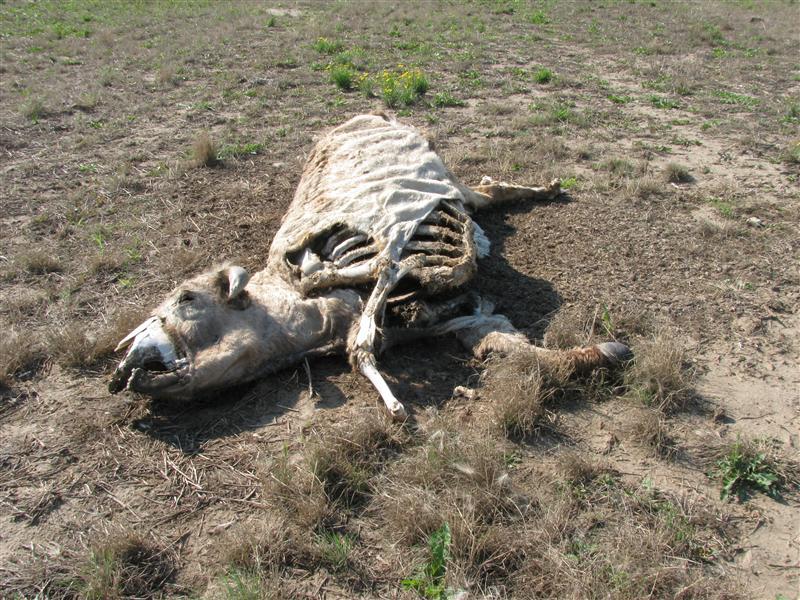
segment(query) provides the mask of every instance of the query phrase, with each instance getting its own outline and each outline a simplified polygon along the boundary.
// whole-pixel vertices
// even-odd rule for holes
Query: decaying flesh
[[[491,305],[475,297],[458,296],[457,292],[476,274],[478,259],[489,254],[489,241],[470,215],[475,210],[511,200],[553,200],[561,191],[557,180],[542,189],[510,185],[485,178],[478,187],[469,188],[456,179],[418,131],[379,114],[355,117],[320,140],[309,157],[295,195],[270,248],[266,268],[250,278],[240,266],[221,267],[181,284],[148,320],[124,338],[117,349],[129,348],[109,385],[112,392],[128,389],[156,396],[185,398],[252,380],[315,355],[346,352],[353,366],[371,381],[392,414],[401,418],[407,414],[378,370],[376,356],[383,342],[453,333],[478,356],[525,347],[544,353],[550,351],[533,346],[504,316],[492,314]],[[582,370],[625,361],[630,351],[623,344],[611,343],[569,351],[570,360]],[[408,320],[393,332],[384,324],[387,306],[397,315],[425,312],[424,325]]]

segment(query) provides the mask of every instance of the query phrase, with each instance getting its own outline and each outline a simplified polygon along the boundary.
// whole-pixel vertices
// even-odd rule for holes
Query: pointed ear
[[[249,276],[247,272],[244,268],[237,266],[228,266],[219,271],[217,277],[217,283],[221,296],[229,301],[233,301],[242,294],[249,280]]]

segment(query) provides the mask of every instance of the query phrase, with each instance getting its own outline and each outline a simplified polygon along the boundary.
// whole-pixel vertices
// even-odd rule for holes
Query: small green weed
[[[373,95],[377,85],[379,95],[388,107],[395,108],[401,106],[410,106],[418,101],[427,91],[429,87],[429,83],[423,72],[418,69],[405,70],[403,65],[398,65],[398,69],[403,69],[402,71],[385,69],[382,73],[374,77],[365,76],[358,86],[369,95]]]
[[[541,67],[534,72],[533,77],[536,82],[540,84],[545,84],[550,82],[554,77],[553,73],[549,68]]]
[[[222,582],[226,599],[231,600],[260,600],[269,596],[266,592],[264,579],[256,569],[235,568],[228,571],[223,577]]]
[[[106,246],[107,242],[108,233],[106,229],[102,227],[99,227],[90,234],[90,238],[93,243],[102,251]]]
[[[347,564],[350,553],[353,547],[353,541],[352,537],[348,535],[344,535],[331,531],[327,531],[318,537],[318,543],[323,557],[327,563],[337,570],[342,568]]]
[[[312,46],[318,53],[332,55],[343,50],[344,46],[342,42],[338,40],[330,40],[324,37],[319,37],[313,44]]]
[[[776,473],[774,465],[767,458],[765,453],[757,451],[754,446],[737,441],[721,459],[717,461],[713,475],[721,481],[720,499],[727,500],[732,494],[736,494],[739,500],[745,500],[754,491],[759,491],[773,497],[778,497],[782,483],[781,477]]]
[[[724,217],[729,219],[733,219],[735,217],[734,208],[731,203],[718,198],[710,198],[709,201],[712,206]]]
[[[749,96],[726,91],[717,91],[713,94],[719,98],[722,104],[739,106],[747,108],[753,108],[759,104],[759,99]]]
[[[356,73],[350,65],[343,64],[332,65],[330,69],[330,80],[340,89],[344,91],[348,91],[352,89],[356,80]]]
[[[550,23],[548,16],[545,11],[539,10],[532,13],[528,16],[528,20],[531,24],[538,25],[545,25]]]
[[[97,165],[94,163],[84,163],[79,165],[79,171],[82,173],[97,173]]]
[[[275,27],[276,23],[276,19],[275,16],[270,16],[267,20],[264,25],[266,28],[270,28]]]
[[[784,122],[792,124],[796,124],[800,123],[800,103],[794,103],[789,106],[786,114],[783,119]]]
[[[460,79],[467,85],[471,87],[478,88],[483,86],[483,79],[479,71],[473,69],[459,73]]]
[[[402,586],[407,589],[413,589],[429,600],[443,600],[447,597],[445,580],[448,560],[450,556],[451,532],[448,524],[444,523],[439,529],[430,534],[428,541],[430,556],[428,561],[414,577],[402,580]]]
[[[676,101],[668,98],[655,95],[650,95],[648,99],[653,106],[660,109],[676,109],[680,107],[680,104]]]
[[[578,179],[575,177],[571,177],[564,179],[561,183],[561,189],[566,190],[570,189],[578,185]]]
[[[464,106],[465,102],[455,97],[448,91],[436,93],[433,98],[432,103],[433,106],[438,108],[445,107],[455,107]]]
[[[632,100],[630,96],[621,95],[613,94],[608,94],[607,99],[616,104],[628,104]]]

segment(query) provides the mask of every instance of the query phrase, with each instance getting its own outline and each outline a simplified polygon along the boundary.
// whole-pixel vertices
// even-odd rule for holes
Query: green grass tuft
[[[313,44],[312,46],[318,53],[331,55],[335,54],[343,50],[344,44],[338,40],[330,40],[324,37],[319,37]]]
[[[737,441],[730,448],[724,456],[716,462],[714,475],[721,483],[720,499],[725,500],[734,494],[741,500],[745,500],[755,491],[764,493],[774,498],[778,496],[782,486],[782,479],[776,471],[774,464],[767,459],[767,455],[759,450],[753,445]]]
[[[536,82],[540,84],[543,84],[551,82],[554,76],[552,71],[549,68],[541,67],[534,72],[533,77]]]
[[[432,103],[433,106],[438,108],[445,107],[457,107],[464,106],[465,102],[455,97],[447,91],[436,93],[433,98]]]
[[[430,534],[428,538],[429,559],[419,570],[416,576],[401,581],[403,588],[415,590],[424,597],[430,600],[443,600],[447,598],[446,581],[447,564],[450,558],[451,532],[448,524],[444,523],[439,529]]]

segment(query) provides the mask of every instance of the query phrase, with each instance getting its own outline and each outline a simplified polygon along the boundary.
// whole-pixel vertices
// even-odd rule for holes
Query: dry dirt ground
[[[0,6],[0,395],[0,596],[13,597],[715,598],[796,598],[800,575],[797,469],[799,424],[800,60],[797,50],[800,7],[795,1],[665,2],[586,2],[352,3],[1,1]],[[339,358],[310,364],[311,386],[303,367],[192,404],[172,405],[106,392],[115,342],[185,276],[228,259],[258,271],[316,136],[357,113],[383,109],[423,128],[456,174],[470,184],[484,176],[537,184],[561,176],[568,191],[558,201],[477,215],[494,246],[475,285],[533,339],[555,347],[612,337],[631,343],[637,359],[623,374],[602,374],[588,381],[562,378],[524,356],[482,366],[450,339],[391,350],[380,363],[414,417],[401,426],[384,420],[375,392]],[[398,104],[383,89],[407,71],[426,78],[428,91]],[[213,167],[199,165],[196,140],[205,132],[222,161]],[[722,485],[737,475],[752,482],[721,501]],[[337,65],[354,79],[346,91],[331,80]]]

